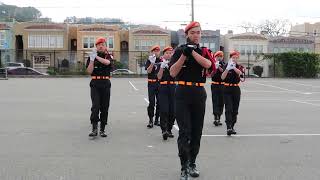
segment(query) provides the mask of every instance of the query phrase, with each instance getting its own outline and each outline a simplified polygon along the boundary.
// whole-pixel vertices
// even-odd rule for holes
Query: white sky
[[[184,28],[183,21],[190,21],[191,17],[191,0],[158,0],[160,1],[146,0],[84,0],[0,0],[2,3],[20,6],[33,6],[39,9],[42,13],[44,17],[49,17],[56,22],[62,22],[67,16],[86,17],[99,17],[120,18],[127,22],[153,24],[175,30],[180,28]],[[199,21],[204,29],[220,29],[224,34],[229,28],[238,32],[245,30],[238,27],[245,22],[258,23],[265,19],[289,19],[292,24],[307,22],[315,22],[320,21],[320,0],[305,0],[301,1],[289,0],[267,0],[263,1],[253,0],[195,0],[195,20]]]

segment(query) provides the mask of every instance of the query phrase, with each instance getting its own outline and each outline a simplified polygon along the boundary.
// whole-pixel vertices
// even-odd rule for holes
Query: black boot
[[[196,164],[194,163],[190,163],[188,172],[191,177],[199,177],[200,173],[199,172],[196,168]]]
[[[107,137],[107,134],[105,132],[105,124],[101,123],[100,126],[100,136],[103,137]]]
[[[174,138],[174,136],[171,130],[169,131],[168,132],[169,137],[168,135],[169,138]]]
[[[155,126],[160,126],[159,117],[156,117],[154,123]]]
[[[153,128],[153,118],[151,118],[150,117],[149,122],[147,126],[149,128]]]
[[[162,134],[163,140],[167,140],[169,136],[168,132],[166,131],[162,132]]]
[[[188,176],[188,168],[182,168],[181,171],[180,180],[188,180],[189,179]]]
[[[227,129],[227,135],[230,136],[233,134],[233,130],[231,129]]]
[[[97,124],[92,124],[92,131],[89,135],[89,137],[96,137],[98,134]]]

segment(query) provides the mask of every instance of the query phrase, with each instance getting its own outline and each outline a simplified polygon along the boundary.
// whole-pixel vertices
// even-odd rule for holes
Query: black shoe
[[[187,169],[182,169],[184,170],[181,170],[180,180],[188,180],[189,178],[188,177],[188,173]]]
[[[149,123],[147,126],[149,129],[152,128],[153,128],[153,122],[152,118],[150,118]]]
[[[170,135],[167,137],[171,138],[174,138],[174,136],[172,132],[173,131],[168,131],[168,135]]]
[[[216,127],[220,125],[221,123],[219,125],[219,121],[217,120],[216,119],[213,123]]]
[[[156,119],[154,123],[155,126],[160,126],[160,124],[158,120]]]
[[[199,177],[200,173],[199,172],[196,168],[196,165],[194,164],[190,164],[188,172],[191,177]]]
[[[100,136],[103,137],[107,137],[107,133],[106,135],[105,131],[100,131]]]
[[[231,133],[234,135],[238,134],[237,133],[233,128]]]
[[[169,136],[168,132],[163,132],[162,134],[163,140],[167,140]]]
[[[94,137],[98,136],[98,130],[97,129],[93,129],[91,133],[90,132],[89,137]]]
[[[233,130],[232,129],[228,129],[227,131],[227,135],[230,136],[233,134]]]

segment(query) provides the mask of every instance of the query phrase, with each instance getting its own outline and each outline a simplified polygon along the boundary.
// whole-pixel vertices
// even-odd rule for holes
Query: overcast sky
[[[67,0],[0,0],[2,3],[20,6],[33,6],[39,9],[44,17],[49,17],[56,22],[62,22],[67,16],[86,17],[99,17],[122,18],[125,22],[155,24],[174,30],[184,27],[184,21],[190,21],[191,17],[191,0],[160,0],[158,1],[146,0]],[[296,2],[293,0],[267,0],[263,1],[253,0],[194,0],[195,4],[195,20],[199,21],[204,29],[220,29],[224,34],[228,29],[232,29],[237,32],[245,30],[238,27],[245,22],[258,23],[265,19],[289,19],[292,24],[307,22],[315,22],[320,21],[320,0],[301,0]]]

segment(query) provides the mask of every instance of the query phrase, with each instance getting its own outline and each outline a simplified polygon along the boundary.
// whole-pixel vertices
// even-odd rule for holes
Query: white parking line
[[[316,86],[308,84],[299,83],[295,82],[283,82],[285,83],[298,85],[303,86],[309,87],[320,88],[320,86]]]
[[[289,100],[289,101],[298,103],[310,105],[320,107],[320,105],[318,104],[311,103],[303,101],[293,100]]]
[[[172,126],[178,131],[179,131],[179,127],[176,125]]]
[[[131,81],[129,81],[130,84],[134,89],[136,91],[140,90],[136,88]]]
[[[149,104],[149,100],[146,98],[143,99]]]
[[[288,89],[272,85],[269,85],[260,83],[252,82],[255,84],[263,86],[275,88],[283,90],[290,92],[295,92],[300,94],[309,95],[313,93],[307,92],[303,92],[295,90]]]
[[[301,136],[320,136],[320,134],[246,134],[242,135],[234,135],[232,136],[239,137],[284,137]],[[228,135],[201,135],[204,137],[225,137]]]

